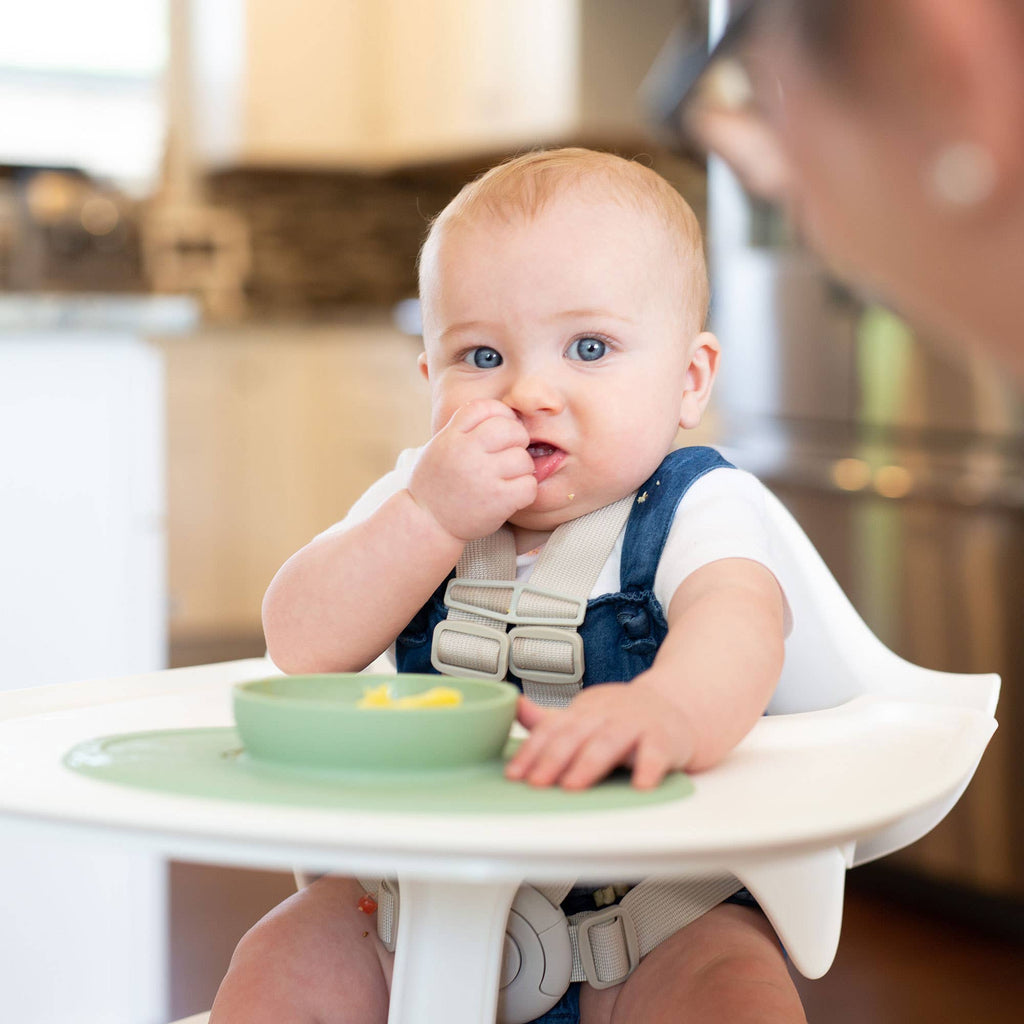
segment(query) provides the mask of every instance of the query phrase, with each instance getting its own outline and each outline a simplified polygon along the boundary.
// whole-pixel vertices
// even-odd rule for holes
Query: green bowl
[[[405,771],[432,768],[456,768],[490,761],[501,756],[514,718],[518,690],[509,683],[484,679],[418,675],[323,674],[274,677],[238,684],[233,693],[235,722],[247,754],[253,759],[296,768]],[[463,696],[462,704],[447,707],[404,709],[363,709],[356,706],[366,690],[387,682],[396,697],[415,695],[442,684],[459,690]]]

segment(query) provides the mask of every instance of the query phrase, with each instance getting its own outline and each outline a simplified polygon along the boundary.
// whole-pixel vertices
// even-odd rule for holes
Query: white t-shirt
[[[779,579],[765,504],[765,488],[754,476],[743,470],[721,467],[706,473],[690,486],[679,503],[656,573],[654,594],[666,613],[677,588],[693,572],[704,565],[725,558],[745,558],[762,564]],[[320,535],[343,531],[367,519],[392,496],[407,487],[422,448],[405,450],[399,456],[395,468],[371,486],[352,507],[346,517]],[[620,565],[624,531],[620,535],[600,574],[590,595],[591,599],[620,590]],[[537,551],[517,556],[517,579],[527,579],[537,559]],[[788,636],[792,624],[790,610],[786,601],[784,630]]]

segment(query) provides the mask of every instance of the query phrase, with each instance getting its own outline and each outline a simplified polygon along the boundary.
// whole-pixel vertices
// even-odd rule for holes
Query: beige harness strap
[[[454,590],[455,598],[460,600],[460,607],[449,606],[448,617],[435,628],[431,659],[440,672],[504,679],[508,671],[509,642],[504,626],[498,626],[495,619],[511,601],[516,572],[515,544],[511,530],[504,526],[495,533],[467,544],[457,565],[456,578],[450,582],[446,595],[446,604],[452,595],[454,584],[464,584]],[[511,581],[504,587],[470,589],[466,581],[492,581]],[[474,603],[491,614],[486,615],[473,611]]]
[[[629,517],[636,496],[634,492],[620,500],[561,526],[549,538],[531,575],[530,584],[538,592],[562,592],[582,602],[582,614],[597,579]],[[566,630],[562,628],[560,638],[554,639],[521,630],[513,637],[511,662],[515,673],[522,680],[525,694],[541,706],[565,707],[580,688],[584,665],[582,642],[574,627],[572,634],[577,647],[563,638]],[[529,593],[521,603],[521,610],[526,614],[551,615],[558,613],[558,603]],[[578,674],[569,660],[578,655]],[[557,677],[573,675],[571,685]]]
[[[644,956],[667,938],[694,921],[741,888],[741,883],[731,874],[679,880],[647,879],[634,886],[618,903],[596,910],[577,913],[566,921],[572,957],[570,981],[587,981],[596,988],[610,987],[626,980]],[[385,879],[361,880],[361,885],[378,900],[377,931],[386,948],[394,952],[399,908],[397,885]],[[572,883],[553,883],[534,887],[556,908],[569,890]]]
[[[597,910],[574,914],[569,920],[569,932],[573,958],[572,981],[587,981],[596,988],[610,987],[625,980],[644,956],[662,942],[738,891],[742,885],[733,875],[674,880],[646,879],[635,886],[616,904]]]
[[[513,534],[507,527],[467,545],[445,594],[449,616],[435,628],[431,658],[434,667],[448,675],[469,674],[501,679],[511,672],[522,680],[526,695],[543,706],[565,707],[580,688],[584,667],[583,643],[577,631],[585,615],[587,600],[630,514],[635,494],[557,527],[548,540],[527,584],[515,582],[515,555]]]

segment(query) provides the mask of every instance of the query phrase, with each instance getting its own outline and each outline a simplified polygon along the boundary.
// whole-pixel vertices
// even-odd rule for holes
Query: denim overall
[[[585,619],[579,630],[585,648],[583,686],[605,682],[626,682],[650,667],[668,628],[665,613],[653,592],[656,571],[678,504],[691,485],[708,471],[731,465],[710,447],[694,447],[674,450],[640,488],[626,526],[620,567],[621,591],[589,600]],[[448,580],[444,581],[396,640],[396,660],[399,673],[434,673],[429,657],[434,627],[448,615],[443,599]],[[521,682],[510,674],[509,680],[519,686]]]
[[[620,569],[621,591],[589,600],[585,618],[579,630],[584,646],[583,686],[609,682],[626,682],[650,667],[668,629],[665,611],[653,593],[655,574],[679,503],[691,485],[710,470],[732,466],[719,453],[709,447],[697,446],[672,451],[648,480],[640,486],[625,528]],[[446,579],[396,640],[396,660],[399,673],[435,673],[430,657],[433,629],[448,614],[443,599],[447,583]],[[533,1024],[579,1024],[579,983],[573,983],[558,1004]],[[584,909],[594,909],[592,886],[572,890],[561,905],[567,916]],[[521,687],[520,681],[510,674],[507,679]]]

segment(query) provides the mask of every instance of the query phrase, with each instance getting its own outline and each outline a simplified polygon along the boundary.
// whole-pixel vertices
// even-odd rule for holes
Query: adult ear
[[[681,403],[679,425],[685,429],[693,429],[699,426],[704,411],[709,401],[714,380],[717,373],[720,351],[720,345],[717,338],[709,332],[702,332],[691,343],[689,363],[687,367],[685,388]]]
[[[992,193],[1011,184],[1024,170],[1024,18],[1018,5],[1002,0],[905,0],[906,31],[922,50],[930,64],[929,81],[921,81],[919,87],[934,98],[932,131],[946,136],[939,143],[948,145],[969,144],[985,152],[993,163]]]

